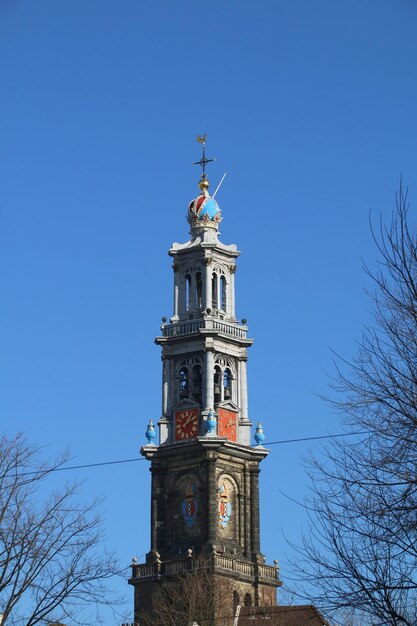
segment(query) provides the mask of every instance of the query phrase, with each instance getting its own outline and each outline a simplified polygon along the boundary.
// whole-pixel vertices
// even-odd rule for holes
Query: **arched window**
[[[188,370],[186,367],[182,367],[180,371],[179,388],[179,399],[189,398],[189,375]]]
[[[245,606],[252,606],[252,598],[250,594],[248,593],[246,593],[245,596],[245,602],[244,600]]]
[[[214,373],[214,403],[218,405],[221,401],[221,370],[219,366],[215,366]]]
[[[234,591],[233,594],[233,599],[234,615],[236,615],[236,612],[237,608],[240,604],[240,600],[239,593],[236,591]]]
[[[218,281],[217,274],[214,272],[212,275],[212,307],[215,309],[219,308],[218,307]]]
[[[220,309],[226,312],[226,279],[224,275],[223,274],[220,278]]]
[[[202,276],[201,272],[197,272],[196,275],[196,282],[195,301],[195,305],[197,309],[201,309],[203,305],[202,298],[203,285],[202,280]]]
[[[202,370],[201,366],[197,364],[193,367],[192,390],[192,398],[196,403],[201,404],[202,400]]]
[[[191,295],[191,276],[192,275],[188,274],[185,277],[185,302],[186,310],[189,311],[191,307],[190,297]]]
[[[232,396],[232,378],[231,373],[229,367],[224,370],[223,378],[224,396],[224,400],[231,400]]]

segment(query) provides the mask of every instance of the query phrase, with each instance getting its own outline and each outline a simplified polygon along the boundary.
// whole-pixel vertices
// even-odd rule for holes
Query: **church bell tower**
[[[280,585],[278,566],[267,565],[260,549],[259,486],[259,465],[269,452],[263,447],[263,427],[258,423],[255,435],[256,445],[251,445],[251,423],[248,411],[247,373],[247,351],[254,341],[247,336],[246,321],[238,322],[235,311],[235,282],[236,260],[240,253],[235,244],[225,245],[217,237],[222,214],[216,199],[210,195],[205,169],[210,160],[205,157],[205,137],[201,139],[203,154],[198,164],[204,169],[199,183],[200,193],[188,206],[188,218],[191,238],[184,244],[174,243],[168,252],[173,260],[174,283],[173,314],[169,321],[163,318],[161,333],[154,341],[162,348],[162,413],[158,423],[160,444],[156,444],[157,433],[151,419],[146,435],[149,443],[141,449],[141,454],[151,462],[152,487],[151,496],[151,545],[144,564],[133,563],[130,581],[135,591],[135,624],[151,622],[156,591],[161,585],[175,584],[178,577],[200,567],[202,558],[209,569],[212,586],[225,589],[223,603],[229,616],[234,616],[239,605],[276,606],[276,587]]]

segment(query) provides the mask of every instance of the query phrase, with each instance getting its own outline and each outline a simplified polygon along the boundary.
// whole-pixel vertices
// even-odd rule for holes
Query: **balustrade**
[[[201,319],[197,320],[189,320],[171,324],[167,324],[163,326],[162,331],[164,337],[172,337],[181,336],[198,333],[201,329],[208,330],[213,330],[230,337],[241,339],[245,339],[247,334],[247,329],[242,327],[237,324],[221,321],[214,319]]]
[[[276,567],[264,564],[257,564],[256,569],[254,564],[246,561],[242,561],[232,557],[223,555],[216,554],[207,564],[209,568],[211,563],[216,568],[232,571],[248,576],[255,576],[256,572],[260,577],[275,580],[279,579],[279,571]],[[149,578],[160,574],[170,576],[175,576],[187,571],[198,569],[202,566],[197,559],[186,558],[173,561],[168,561],[160,563],[143,564],[134,566],[132,573],[133,578]]]
[[[259,575],[264,578],[270,578],[279,579],[279,571],[276,567],[263,564],[264,565],[260,564],[259,567]]]

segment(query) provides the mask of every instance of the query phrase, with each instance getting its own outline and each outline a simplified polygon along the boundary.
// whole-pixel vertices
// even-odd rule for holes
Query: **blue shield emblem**
[[[181,509],[184,520],[189,527],[193,527],[197,520],[198,504],[197,499],[195,495],[195,486],[190,482],[186,487],[186,496],[182,502]]]

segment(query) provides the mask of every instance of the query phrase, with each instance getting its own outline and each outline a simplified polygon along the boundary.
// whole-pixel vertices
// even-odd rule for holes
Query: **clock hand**
[[[189,423],[195,419],[195,415],[190,416],[183,424],[183,427],[187,426]]]

